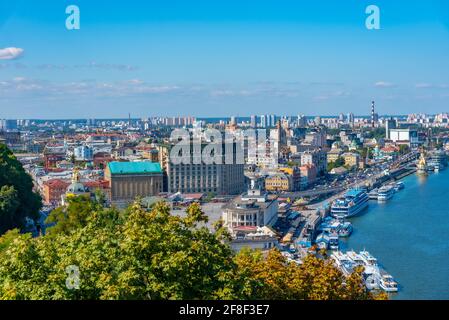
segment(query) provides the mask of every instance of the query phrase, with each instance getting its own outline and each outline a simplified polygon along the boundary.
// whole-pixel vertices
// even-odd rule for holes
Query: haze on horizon
[[[73,118],[126,118],[129,112],[133,117],[174,116],[218,117],[275,114],[335,115],[352,112],[356,115],[368,115],[371,101],[375,99],[378,114],[436,113],[449,111],[449,5],[446,0],[386,1],[348,0],[341,4],[333,1],[249,0],[244,2],[235,0],[199,1],[174,0],[169,2],[130,0],[126,1],[85,0],[32,2],[24,0],[10,1],[0,0],[0,118],[66,119]],[[381,10],[381,30],[368,30],[365,26],[365,7],[376,4]],[[66,30],[66,7],[72,4],[79,6],[81,13],[81,30]]]

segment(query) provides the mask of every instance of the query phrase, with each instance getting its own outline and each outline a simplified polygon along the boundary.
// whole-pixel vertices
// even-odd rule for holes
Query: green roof
[[[143,162],[110,162],[108,165],[111,174],[137,174],[158,173],[162,173],[161,167],[159,163],[149,162],[148,160]]]

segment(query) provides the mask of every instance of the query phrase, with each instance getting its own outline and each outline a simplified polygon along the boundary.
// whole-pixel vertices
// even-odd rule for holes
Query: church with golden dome
[[[68,199],[72,197],[82,196],[86,196],[90,197],[91,195],[89,188],[86,187],[81,181],[79,170],[76,167],[73,172],[71,184],[67,187],[67,191],[66,192],[62,197],[62,205],[66,204]]]

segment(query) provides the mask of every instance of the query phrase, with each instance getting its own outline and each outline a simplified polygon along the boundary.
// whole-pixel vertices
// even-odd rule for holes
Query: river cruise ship
[[[368,194],[363,190],[358,188],[354,188],[349,190],[343,197],[338,199],[334,201],[331,207],[331,215],[335,217],[340,219],[345,218],[349,218],[355,216],[360,213],[368,207],[368,203],[369,199]]]

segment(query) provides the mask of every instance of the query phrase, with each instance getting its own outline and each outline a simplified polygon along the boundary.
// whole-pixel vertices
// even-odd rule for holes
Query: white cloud
[[[20,48],[10,47],[8,48],[0,49],[0,60],[11,60],[19,58],[22,54],[23,54],[24,50]]]
[[[138,70],[138,67],[130,65],[122,64],[118,64],[98,63],[94,61],[87,64],[81,65],[77,65],[73,66],[76,68],[83,69],[97,69],[108,70],[129,71],[134,71]]]
[[[144,83],[144,81],[139,79],[132,79],[125,81],[126,83],[134,85],[140,85]]]
[[[414,86],[417,88],[432,88],[433,86],[432,84],[428,83],[419,83]]]
[[[394,87],[396,86],[392,83],[384,81],[379,81],[374,84],[375,87],[384,88],[389,88]]]
[[[321,101],[325,101],[330,99],[330,97],[326,95],[320,95],[313,98],[315,100]]]
[[[420,89],[447,89],[449,88],[449,84],[444,84],[446,83],[440,84],[424,83],[423,81],[423,83],[419,83],[415,85],[415,88]]]
[[[320,101],[324,101],[337,98],[346,98],[352,96],[352,94],[353,93],[341,90],[339,90],[337,91],[329,92],[320,94],[320,95],[313,97],[314,100]]]
[[[16,82],[23,82],[27,80],[26,78],[22,77],[17,77],[13,78],[13,81]]]
[[[136,79],[130,81],[118,82],[106,82],[88,81],[57,83],[36,79],[30,79],[22,77],[15,77],[10,80],[0,81],[0,95],[7,96],[19,96],[25,93],[36,94],[50,98],[52,96],[67,96],[72,95],[88,97],[118,97],[138,95],[151,95],[174,94],[182,94],[190,89],[174,85],[146,85],[143,81]]]

